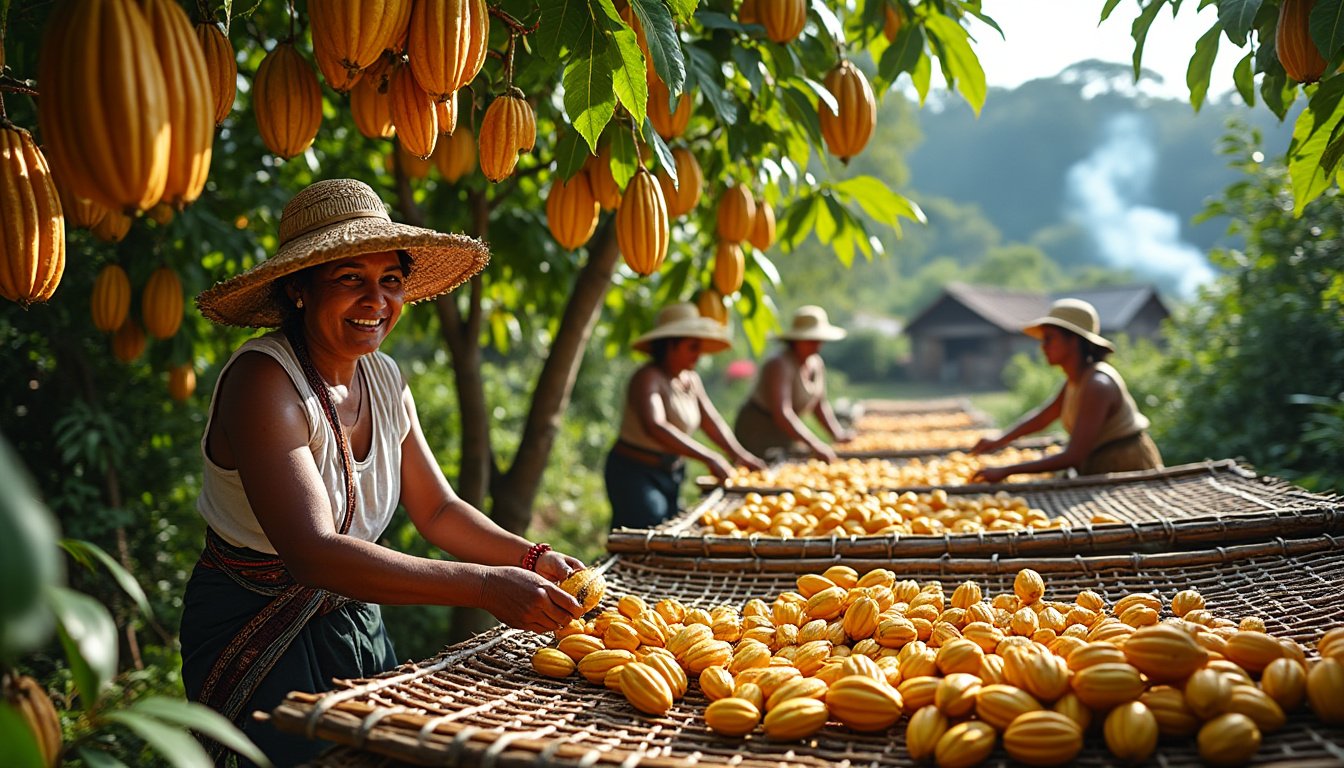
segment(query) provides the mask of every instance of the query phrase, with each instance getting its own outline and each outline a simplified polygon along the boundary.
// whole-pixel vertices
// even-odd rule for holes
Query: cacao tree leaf
[[[673,94],[681,92],[686,76],[686,65],[678,36],[670,13],[663,0],[629,0],[643,29],[650,56],[653,60],[653,69]]]
[[[1222,29],[1220,23],[1215,22],[1205,34],[1197,41],[1194,53],[1189,62],[1186,76],[1186,80],[1190,93],[1190,102],[1195,111],[1199,111],[1207,94],[1211,75],[1211,71],[1218,50]]]
[[[778,232],[781,243],[789,245],[790,249],[795,248],[803,242],[811,230],[816,217],[819,206],[819,201],[815,195],[798,198],[788,206],[780,220],[781,225]]]
[[[94,599],[77,591],[63,587],[51,587],[47,593],[49,603],[56,616],[59,636],[77,688],[85,708],[92,708],[98,700],[103,687],[117,673],[118,643],[116,625],[107,609]]]
[[[559,178],[567,180],[573,177],[584,165],[588,158],[593,154],[585,143],[581,142],[582,137],[576,131],[565,131],[557,141],[555,149],[556,174]]]
[[[590,147],[595,149],[598,138],[614,114],[616,104],[611,72],[607,65],[605,52],[606,38],[590,24],[585,38],[571,41],[571,57],[564,70],[563,77],[565,111],[575,129],[587,140]]]
[[[1309,19],[1309,29],[1311,38],[1326,61],[1334,60],[1335,56],[1344,45],[1344,0],[1317,0],[1312,7]]]
[[[838,112],[838,104],[834,95],[830,92],[828,88],[820,82],[807,77],[796,78],[795,82],[800,82],[804,85],[816,95],[819,102],[827,107],[833,113]],[[820,109],[820,103],[817,108]]]
[[[1134,73],[1134,81],[1138,83],[1141,73],[1141,65],[1143,50],[1148,32],[1158,13],[1164,4],[1166,0],[1148,0],[1148,4],[1143,9],[1133,23],[1131,29],[1131,36],[1135,43],[1132,60]]]
[[[752,28],[758,25],[743,25],[727,14],[712,10],[700,9],[694,15],[695,20],[703,27],[707,29],[719,29],[737,33],[749,35]]]
[[[910,71],[912,83],[919,97],[919,103],[921,107],[924,105],[929,91],[931,79],[931,63],[927,54],[921,52],[915,67]]]
[[[729,52],[738,71],[747,81],[753,96],[760,96],[764,80],[764,75],[762,71],[762,59],[758,50],[754,48],[748,48],[740,46],[733,46]]]
[[[679,183],[676,171],[676,164],[669,148],[666,143],[653,127],[650,121],[646,119],[642,126],[642,135],[645,142],[651,146],[659,165],[669,176],[675,184]]]
[[[200,743],[186,730],[174,727],[131,709],[111,711],[105,715],[107,720],[124,725],[145,741],[147,745],[175,768],[210,768],[215,765]]]
[[[147,617],[152,617],[152,609],[145,593],[134,576],[99,546],[91,542],[68,538],[61,541],[60,546],[91,569],[94,561],[106,568],[121,589],[135,602],[141,613]]]
[[[668,0],[673,16],[678,22],[683,23],[687,22],[694,16],[699,0]]]
[[[1274,73],[1266,73],[1262,75],[1260,90],[1264,102],[1279,119],[1283,121],[1297,94],[1297,84],[1287,78],[1286,74],[1281,71]]]
[[[825,0],[812,0],[810,6],[812,11],[820,21],[822,27],[833,41],[841,42],[845,39],[843,27],[839,19],[827,5]]]
[[[587,0],[539,0],[540,19],[536,33],[528,37],[533,50],[542,58],[553,63],[559,60],[561,53],[571,42],[585,37],[587,27],[591,26],[591,10]]]
[[[1106,21],[1115,8],[1119,5],[1120,0],[1106,0],[1101,11],[1101,13],[1099,21],[1102,22]]]
[[[817,110],[809,96],[796,86],[791,84],[783,86],[780,90],[780,96],[787,112],[793,121],[804,129],[813,146],[820,148],[824,146]]]
[[[1217,7],[1218,20],[1222,25],[1226,35],[1230,42],[1239,47],[1244,46],[1253,27],[1256,15],[1262,4],[1263,0],[1219,0]]]
[[[914,23],[903,25],[895,40],[883,52],[879,60],[878,71],[879,75],[888,85],[893,84],[901,73],[912,72],[924,54],[925,40],[922,26]]]
[[[716,60],[712,55],[696,46],[689,46],[690,65],[695,73],[694,79],[701,93],[706,99],[722,123],[730,125],[738,122],[738,105],[734,97],[724,89],[722,73]]]
[[[950,82],[955,82],[956,88],[964,97],[978,117],[987,95],[985,75],[978,59],[969,44],[967,31],[953,19],[934,13],[926,19],[925,25],[929,35],[939,43],[942,53],[941,62]]]
[[[893,191],[880,179],[867,175],[850,178],[834,185],[835,190],[860,206],[868,216],[877,222],[899,226],[897,222],[897,218],[906,218],[926,224],[925,215],[916,203]]]
[[[0,504],[0,586],[0,658],[7,662],[42,645],[50,639],[53,626],[53,615],[44,598],[48,590],[64,581],[64,563],[57,550],[58,533],[56,519],[42,502],[18,455],[7,441],[0,437]]]
[[[126,764],[117,758],[107,753],[102,751],[84,748],[80,748],[75,751],[89,768],[126,768]]]
[[[1333,183],[1338,157],[1336,153],[1334,165],[1326,165],[1325,153],[1344,115],[1344,102],[1340,98],[1344,93],[1344,85],[1336,83],[1342,78],[1331,78],[1321,84],[1304,111],[1297,117],[1288,153],[1288,165],[1294,201],[1294,216],[1300,216],[1306,205],[1317,198]]]
[[[763,251],[753,249],[748,257],[756,266],[772,287],[777,290],[782,284],[782,278],[777,267],[772,260],[767,257]]]
[[[1254,53],[1247,53],[1233,69],[1233,80],[1238,92],[1245,103],[1252,108],[1256,103],[1255,94],[1254,74],[1252,69]]]
[[[43,756],[35,735],[18,709],[0,698],[0,742],[4,747],[6,765],[16,768],[47,768],[47,763]]]
[[[271,765],[269,759],[243,732],[215,710],[198,703],[159,696],[142,699],[132,706],[130,710],[170,724],[195,731],[211,738],[261,766]]]
[[[613,74],[613,90],[617,99],[634,118],[637,123],[642,123],[645,118],[649,91],[646,66],[635,35],[628,27],[622,27],[614,33],[615,45],[607,46],[608,64]],[[610,0],[603,0],[604,4],[610,4]]]
[[[816,216],[813,226],[813,233],[822,245],[831,245],[840,227],[840,223],[834,213],[834,202],[829,195],[817,193],[813,196],[820,202],[817,206]]]
[[[613,177],[620,188],[624,189],[639,167],[640,163],[632,132],[629,125],[621,121],[616,123],[610,137],[611,161],[611,166]]]

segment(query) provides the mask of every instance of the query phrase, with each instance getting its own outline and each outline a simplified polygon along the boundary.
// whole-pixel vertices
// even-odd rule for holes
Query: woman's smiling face
[[[306,285],[299,292],[304,302],[305,332],[317,345],[359,356],[376,350],[398,321],[404,304],[404,271],[399,255],[393,250],[340,259],[314,268]]]

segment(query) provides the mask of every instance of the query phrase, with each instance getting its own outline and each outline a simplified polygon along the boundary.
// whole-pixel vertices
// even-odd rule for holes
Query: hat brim
[[[299,237],[281,246],[272,257],[240,274],[216,284],[196,297],[196,304],[205,317],[220,324],[244,327],[278,327],[285,317],[273,291],[274,280],[313,266],[370,253],[407,250],[415,262],[404,282],[405,302],[409,304],[437,297],[453,290],[482,270],[489,262],[489,248],[478,239],[458,234],[448,234],[371,217],[347,220]]]
[[[731,341],[717,328],[718,322],[708,318],[700,318],[700,322],[678,321],[649,331],[634,340],[631,345],[633,349],[647,354],[651,352],[651,343],[658,339],[694,338],[702,341],[701,352],[711,354],[721,352],[731,347]],[[716,328],[708,327],[711,322]]]
[[[843,329],[835,326],[804,331],[790,331],[778,334],[774,337],[781,341],[836,341],[846,338],[848,332]]]
[[[1022,329],[1023,333],[1038,340],[1043,338],[1043,327],[1048,325],[1060,328],[1080,336],[1094,344],[1114,352],[1115,348],[1111,342],[1103,337],[1073,324],[1053,317],[1046,316],[1036,320]]]

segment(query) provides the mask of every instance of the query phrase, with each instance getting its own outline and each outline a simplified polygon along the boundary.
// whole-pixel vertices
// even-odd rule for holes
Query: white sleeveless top
[[[401,397],[402,380],[395,363],[384,353],[376,352],[358,360],[359,375],[364,377],[372,421],[372,439],[369,453],[361,460],[355,456],[355,489],[357,508],[347,535],[368,541],[376,541],[389,525],[400,498],[401,445],[411,427]],[[307,412],[309,448],[327,490],[334,527],[338,530],[345,513],[346,487],[338,440],[321,408],[320,401],[308,383],[286,337],[277,331],[244,343],[233,354],[220,372],[220,380],[239,357],[249,352],[266,354],[279,362],[287,372]],[[207,440],[215,412],[218,386],[211,398],[208,422],[201,442],[204,470],[202,487],[196,508],[212,529],[230,544],[272,554],[276,551],[267,539],[250,506],[237,471],[218,467],[207,453]]]

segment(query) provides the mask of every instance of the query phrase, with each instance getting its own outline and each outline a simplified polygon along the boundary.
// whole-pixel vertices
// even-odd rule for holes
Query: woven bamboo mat
[[[381,678],[351,681],[345,689],[321,695],[293,694],[270,715],[281,730],[330,740],[414,764],[480,766],[745,766],[914,766],[904,749],[905,718],[887,732],[859,735],[833,723],[804,742],[774,742],[758,734],[741,739],[720,737],[707,729],[702,715],[706,702],[695,685],[664,717],[640,715],[619,694],[580,681],[547,679],[530,671],[529,656],[550,637],[500,627],[449,649],[435,659],[402,668]],[[1093,589],[1110,601],[1134,591],[1158,590],[1167,601],[1180,589],[1197,588],[1214,614],[1226,618],[1261,616],[1270,633],[1310,645],[1329,627],[1344,623],[1344,539],[1322,537],[1196,552],[1085,558],[1040,559],[845,561],[860,571],[880,565],[905,578],[942,581],[949,592],[963,579],[976,579],[989,592],[1010,591],[1016,571],[1029,565],[1044,576],[1048,598],[1071,598],[1081,589]],[[606,562],[609,589],[603,605],[611,606],[622,593],[638,594],[648,601],[674,596],[690,607],[710,608],[725,603],[740,605],[754,596],[768,599],[793,587],[798,574],[817,571],[836,561],[740,561],[643,558],[638,561],[616,556]],[[1344,728],[1325,726],[1307,711],[1297,711],[1283,728],[1266,736],[1253,764],[1344,760]],[[1193,739],[1161,743],[1155,762],[1167,766],[1201,765]],[[1095,729],[1074,764],[1100,767],[1114,763]],[[1010,764],[1000,748],[986,765]]]
[[[985,430],[969,429],[965,440],[956,445],[940,444],[930,444],[924,447],[898,450],[877,450],[867,451],[846,449],[843,443],[833,445],[839,458],[853,458],[866,459],[870,458],[895,459],[934,456],[959,451],[969,451],[980,435],[986,434]],[[1050,448],[1064,444],[1065,438],[1059,435],[1040,435],[1017,440],[1013,442],[1013,447],[1025,449],[1029,448],[1040,449]]]
[[[1243,542],[1344,532],[1344,498],[1315,494],[1275,478],[1262,477],[1232,460],[1169,467],[1163,470],[1000,485],[971,485],[946,488],[950,496],[1002,491],[1023,498],[1029,506],[1069,521],[1068,527],[963,534],[777,538],[762,536],[736,537],[716,534],[698,522],[706,511],[724,515],[745,503],[742,493],[717,489],[685,512],[653,529],[618,528],[608,535],[607,550],[614,553],[654,553],[689,556],[770,557],[898,557],[1020,555],[1059,555],[1197,548]],[[1089,521],[1096,515],[1106,514],[1122,523],[1095,525]]]

